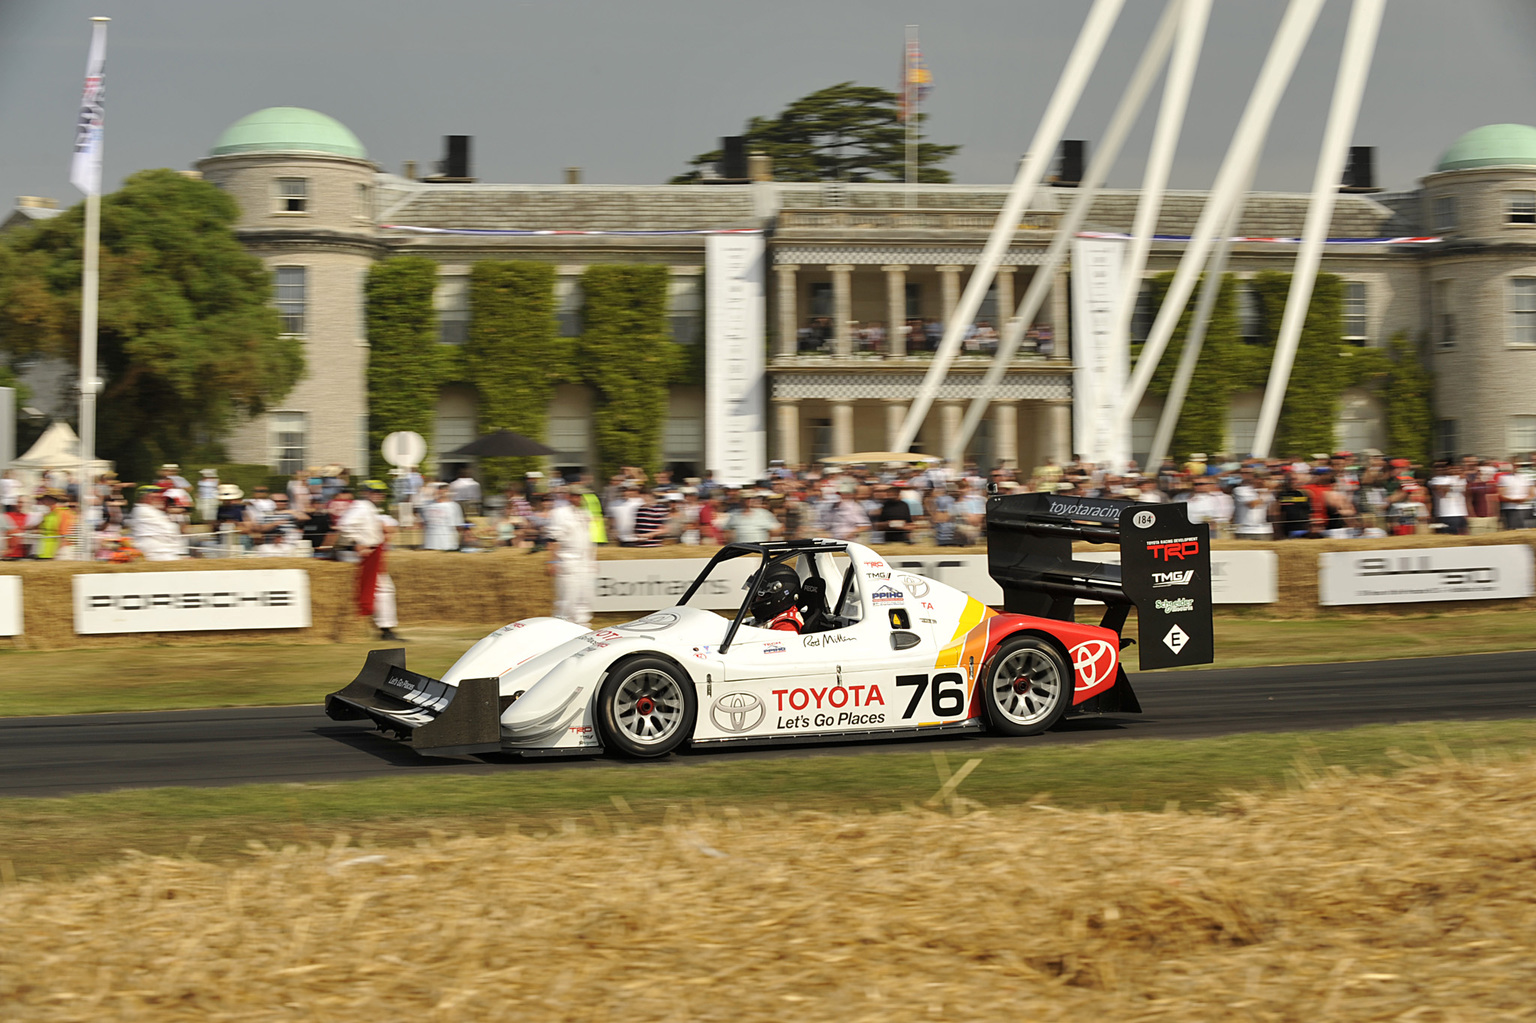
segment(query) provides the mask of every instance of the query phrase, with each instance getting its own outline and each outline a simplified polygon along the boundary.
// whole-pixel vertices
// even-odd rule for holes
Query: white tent
[[[78,479],[80,469],[80,448],[78,436],[68,423],[54,420],[24,455],[12,462],[11,466],[25,493],[33,493],[40,483],[45,472],[51,469],[63,470]],[[91,463],[90,471],[92,476],[111,470],[114,464],[110,461],[98,459]]]

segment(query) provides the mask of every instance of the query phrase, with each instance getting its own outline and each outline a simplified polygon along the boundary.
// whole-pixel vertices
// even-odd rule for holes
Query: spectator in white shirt
[[[1258,479],[1251,468],[1243,468],[1240,474],[1240,481],[1232,493],[1235,534],[1240,539],[1263,540],[1273,539],[1274,533],[1270,520],[1270,508],[1274,496],[1263,480]]]
[[[140,487],[137,502],[133,510],[131,525],[134,545],[148,561],[167,561],[186,557],[188,553],[185,538],[180,528],[165,511],[166,497],[164,491],[156,486]]]
[[[1525,475],[1514,470],[1512,466],[1506,463],[1500,466],[1500,472],[1496,479],[1498,491],[1500,513],[1505,529],[1513,530],[1527,528],[1532,507],[1533,489],[1531,482]]]
[[[1435,521],[1442,526],[1442,531],[1456,535],[1465,535],[1468,531],[1466,492],[1466,480],[1454,466],[1446,465],[1441,474],[1431,478],[1430,488],[1435,500]]]

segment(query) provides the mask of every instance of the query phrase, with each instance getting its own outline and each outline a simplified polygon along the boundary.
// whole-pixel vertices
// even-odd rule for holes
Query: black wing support
[[[1141,670],[1211,663],[1214,659],[1209,526],[1190,523],[1183,503],[1154,504],[1030,493],[989,497],[987,509],[988,571],[1003,589],[1006,611],[1069,621],[1074,620],[1077,599],[1103,602],[1107,608],[1101,624],[1122,634],[1131,606],[1137,609]],[[1120,566],[1073,560],[1073,541],[1118,545],[1122,557]]]

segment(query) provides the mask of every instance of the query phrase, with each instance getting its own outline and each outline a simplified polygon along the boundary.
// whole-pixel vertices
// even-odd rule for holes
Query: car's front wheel
[[[1042,733],[1058,723],[1071,705],[1073,690],[1073,675],[1059,650],[1047,640],[1031,635],[1019,635],[1005,640],[993,657],[986,675],[986,707],[991,728],[1000,734],[1012,736],[1027,736]]]
[[[645,758],[664,756],[674,750],[692,733],[697,711],[697,697],[691,680],[671,663],[661,658],[641,656],[621,661],[610,669],[598,695],[598,715],[605,746],[627,756]]]

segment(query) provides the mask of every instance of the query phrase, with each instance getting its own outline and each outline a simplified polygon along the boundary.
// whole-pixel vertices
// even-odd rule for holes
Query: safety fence
[[[368,636],[367,626],[353,610],[356,566],[312,559],[239,558],[132,564],[27,561],[0,563],[0,637],[31,648],[115,645],[147,632],[166,646],[270,641],[323,643]],[[1213,593],[1218,613],[1276,619],[1414,614],[1514,607],[1536,609],[1533,585],[1536,529],[1472,537],[1417,536],[1379,539],[1217,543],[1213,552]],[[403,624],[491,624],[551,613],[553,589],[544,554],[506,548],[462,553],[395,551],[389,561]],[[616,613],[645,612],[674,604],[714,548],[671,547],[654,549],[605,549],[600,552],[595,611]],[[879,548],[893,565],[936,578],[993,604],[1001,597],[986,571],[985,549],[892,545]],[[1114,560],[1104,549],[1080,543],[1077,557],[1086,560]],[[716,594],[710,604],[734,607],[740,592]]]

